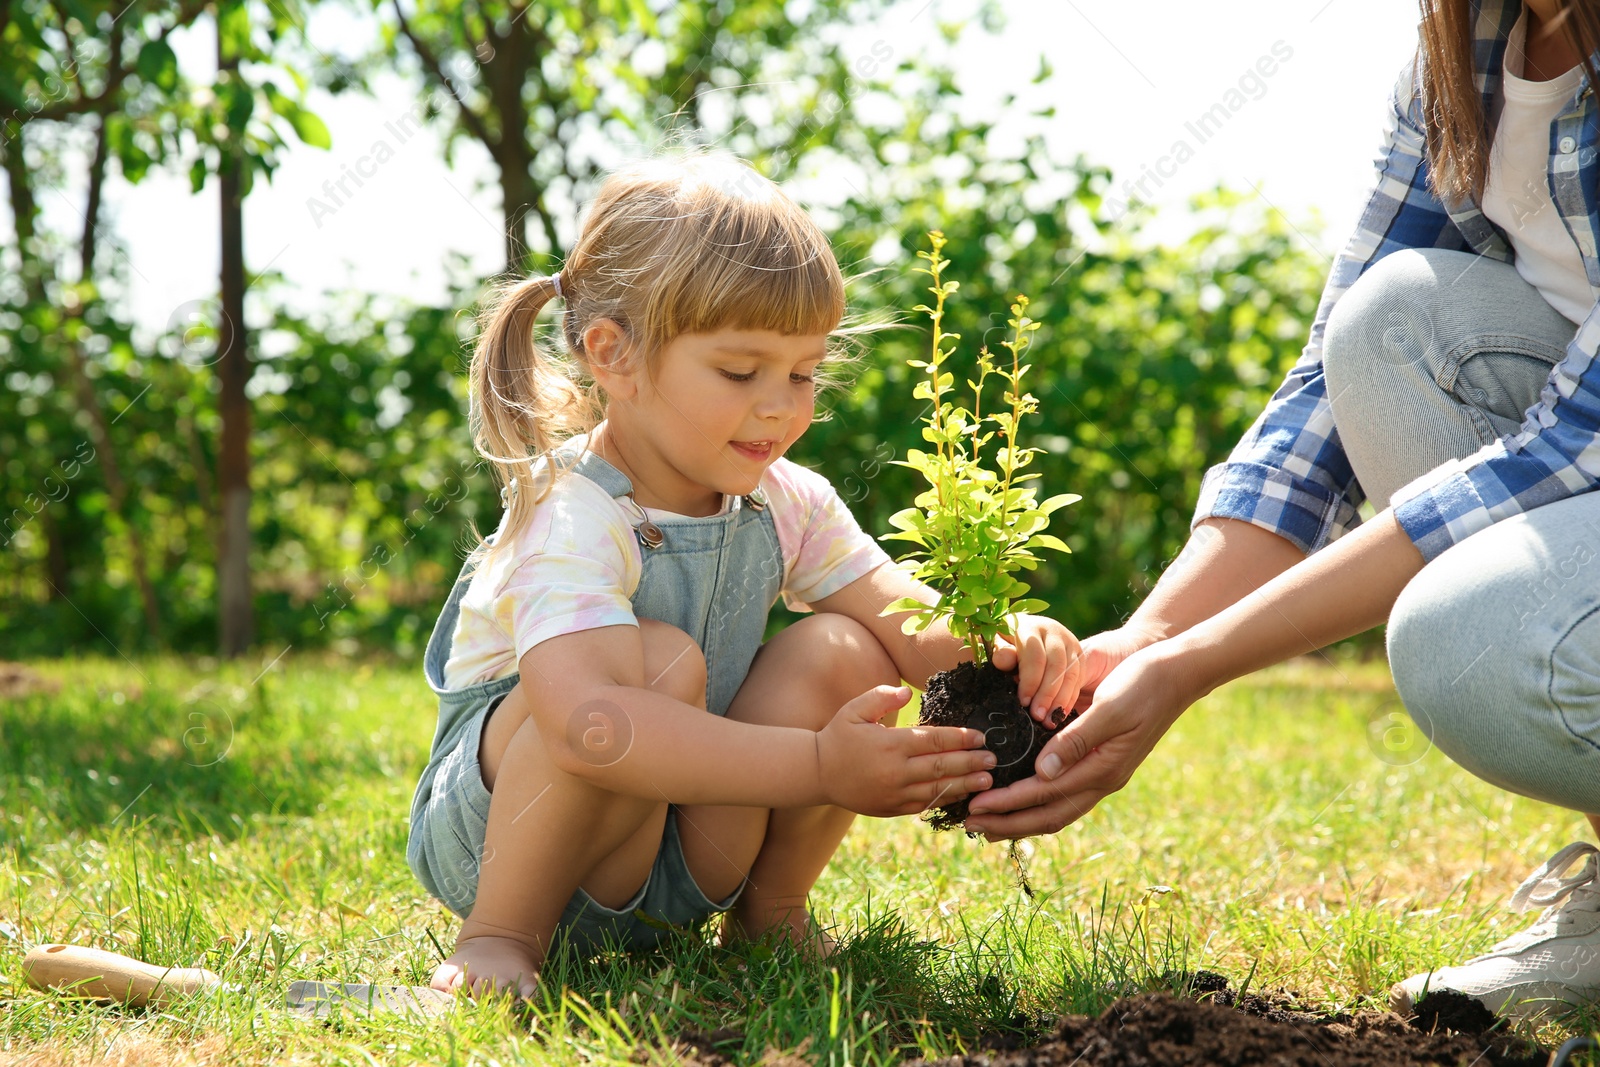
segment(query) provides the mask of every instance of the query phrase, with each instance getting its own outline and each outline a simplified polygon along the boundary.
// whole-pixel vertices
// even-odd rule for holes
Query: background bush
[[[920,410],[903,360],[926,347],[925,327],[908,310],[923,299],[913,254],[933,227],[949,235],[950,275],[963,284],[950,309],[950,328],[963,334],[963,359],[1003,329],[1007,304],[1023,291],[1040,322],[1030,387],[1042,404],[1027,426],[1043,493],[1083,494],[1052,526],[1074,554],[1047,560],[1035,577],[1053,612],[1081,635],[1118,624],[1136,605],[1183,542],[1201,478],[1247,427],[1303,344],[1324,268],[1262,204],[1221,190],[1194,203],[1194,236],[1167,247],[1142,239],[1140,211],[1107,220],[1103,199],[1112,176],[1084,160],[1054,160],[1038,139],[1007,153],[991,149],[991,127],[958,118],[952,76],[918,57],[864,68],[836,48],[805,52],[750,6],[724,31],[745,44],[728,52],[750,88],[718,93],[722,114],[699,113],[651,86],[638,87],[628,122],[651,122],[674,139],[721,143],[792,187],[831,232],[859,313],[894,312],[909,325],[870,334],[850,384],[823,400],[832,417],[815,425],[789,455],[829,476],[872,533],[915,495],[914,473],[885,462],[918,443]],[[118,260],[102,256],[99,276],[75,278],[70,235],[18,232],[1,252],[29,269],[0,279],[0,650],[15,657],[86,649],[207,651],[216,648],[218,379],[203,336],[171,334],[141,343],[115,297]],[[284,309],[280,277],[252,281],[252,558],[256,643],[269,656],[283,646],[381,649],[416,658],[477,524],[486,532],[498,520],[498,495],[467,440],[465,372],[481,278],[436,307],[400,304],[357,292],[331,294],[328,311],[308,318]],[[188,167],[205,145],[145,141],[121,127],[113,159],[131,181],[148,166]],[[576,214],[551,200],[522,268],[550,269]],[[8,164],[14,189],[62,181],[60,147],[35,137],[26,176]],[[310,65],[319,84],[360,88],[359,67],[322,72],[285,37],[261,46]],[[107,425],[109,449],[97,448],[84,395],[71,370],[77,357]],[[587,159],[566,178],[575,204],[591,192],[597,172]],[[819,4],[816,17],[844,24],[861,5]],[[896,105],[867,122],[856,105],[873,94]],[[142,546],[153,611],[141,598],[134,546]],[[108,459],[126,483],[119,508],[108,475]],[[274,107],[315,132],[278,94]],[[849,187],[849,197],[821,202],[822,190]],[[0,78],[0,97],[27,89]]]

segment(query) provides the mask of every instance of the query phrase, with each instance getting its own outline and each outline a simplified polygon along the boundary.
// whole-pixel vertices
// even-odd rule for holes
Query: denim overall
[[[642,521],[634,529],[641,542],[642,572],[631,600],[635,616],[666,622],[687,632],[703,652],[707,665],[706,709],[725,715],[762,642],[768,614],[781,589],[783,564],[773,518],[758,493],[734,499],[726,512],[709,517],[663,516],[653,524],[665,537],[658,547],[649,547],[653,530]],[[439,699],[440,715],[429,759],[413,798],[407,861],[427,890],[460,916],[469,915],[475,898],[490,801],[479,767],[480,736],[487,716],[519,681],[517,673],[449,691],[443,679],[464,594],[478,551],[464,565],[431,634],[425,656],[425,676]],[[662,842],[651,873],[633,899],[619,909],[605,908],[579,887],[558,922],[557,935],[587,954],[609,945],[629,948],[654,946],[667,931],[689,926],[732,906],[739,891],[720,903],[707,900],[687,870],[681,848],[676,808],[669,806]],[[553,456],[569,476],[587,477],[615,498],[623,498],[633,489],[627,477],[599,456],[568,441]],[[644,515],[630,500],[621,502],[624,509]]]

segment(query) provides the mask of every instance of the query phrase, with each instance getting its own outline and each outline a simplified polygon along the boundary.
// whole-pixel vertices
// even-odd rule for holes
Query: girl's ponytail
[[[548,494],[558,472],[546,466],[535,479],[534,462],[570,436],[588,431],[599,419],[599,406],[591,392],[579,381],[571,363],[543,352],[535,337],[536,322],[544,306],[561,292],[556,277],[544,277],[505,282],[492,289],[478,316],[479,333],[470,368],[471,405],[469,423],[476,449],[492,463],[505,505],[504,538],[491,547],[491,552],[526,526],[535,505]]]

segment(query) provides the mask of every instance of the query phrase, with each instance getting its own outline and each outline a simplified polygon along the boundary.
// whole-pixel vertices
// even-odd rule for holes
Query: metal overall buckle
[[[640,521],[635,527],[641,541],[647,548],[654,549],[661,547],[665,540],[664,532],[645,512],[635,499],[632,490],[625,495],[628,500],[639,513]]]

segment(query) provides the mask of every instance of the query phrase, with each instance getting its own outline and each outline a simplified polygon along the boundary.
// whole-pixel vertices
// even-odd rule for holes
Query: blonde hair
[[[604,399],[590,374],[582,338],[589,323],[612,319],[628,333],[627,360],[652,374],[661,348],[680,335],[725,329],[766,329],[786,335],[835,334],[845,314],[845,281],[826,236],[809,216],[774,184],[739,159],[723,153],[699,152],[645,161],[615,172],[602,184],[559,275],[565,357],[545,350],[535,338],[536,318],[558,291],[555,278],[527,278],[502,283],[491,290],[478,316],[479,335],[470,366],[471,412],[469,421],[476,450],[492,464],[506,508],[501,535],[491,550],[516,539],[562,472],[547,462],[535,479],[535,462],[571,437],[591,430],[604,414]],[[822,386],[841,352],[833,346],[815,377]]]

